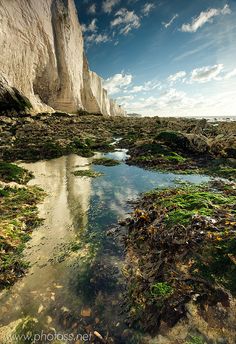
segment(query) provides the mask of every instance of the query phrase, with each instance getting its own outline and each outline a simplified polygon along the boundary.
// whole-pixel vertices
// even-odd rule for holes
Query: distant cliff
[[[76,112],[81,109],[92,113],[108,115],[125,115],[124,110],[113,101],[108,98],[107,93],[102,86],[102,79],[95,73],[90,71],[84,52],[84,46],[81,27],[79,23],[76,8],[73,0],[0,0],[0,23],[1,27],[0,36],[0,106],[3,111],[17,102],[19,110],[31,102],[33,112],[59,110],[69,112]],[[23,101],[19,98],[23,95]]]

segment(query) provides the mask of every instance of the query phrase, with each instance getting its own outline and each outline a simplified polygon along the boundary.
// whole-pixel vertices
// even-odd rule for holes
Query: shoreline
[[[7,244],[9,228],[19,236],[11,244],[14,264],[6,265],[6,272],[12,270],[13,274],[1,284],[9,287],[27,271],[27,264],[21,260],[25,242],[29,240],[32,231],[40,222],[36,206],[45,194],[37,188],[25,186],[32,176],[25,170],[9,163],[3,162],[12,160],[35,161],[54,158],[71,153],[86,157],[93,157],[95,151],[110,152],[118,148],[128,149],[129,158],[124,163],[156,171],[170,172],[186,174],[199,173],[230,179],[232,181],[220,180],[208,185],[169,187],[165,190],[153,190],[139,198],[130,217],[121,224],[127,231],[125,238],[126,273],[128,294],[124,295],[124,309],[129,327],[141,330],[144,335],[161,336],[174,340],[177,331],[183,331],[184,340],[192,344],[191,338],[198,338],[199,342],[224,337],[232,344],[231,336],[236,334],[230,322],[235,313],[235,300],[232,288],[235,273],[227,274],[228,283],[223,282],[225,270],[218,271],[217,279],[212,279],[212,272],[220,262],[215,261],[217,247],[225,242],[228,251],[220,252],[221,266],[226,264],[231,272],[235,269],[234,247],[230,244],[235,236],[235,211],[233,206],[236,202],[235,185],[236,172],[235,157],[235,133],[233,124],[223,123],[216,128],[205,121],[174,119],[170,122],[162,118],[140,119],[110,118],[91,116],[71,116],[66,114],[47,117],[45,114],[39,114],[36,120],[28,117],[1,119],[3,134],[3,144],[0,148],[3,158],[0,164],[1,178],[1,202],[4,216],[7,220],[6,229],[2,236]],[[119,164],[114,159],[95,158],[95,164],[111,167]],[[220,304],[225,313],[224,333],[216,328],[220,326],[222,318],[217,318]],[[79,174],[87,178],[98,177],[98,174],[84,173]],[[208,261],[208,277],[204,275],[204,261]],[[13,223],[16,213],[21,222]],[[208,326],[205,330],[203,322],[208,318]],[[114,137],[119,139],[113,145]],[[183,242],[182,233],[186,234]],[[8,258],[5,253],[2,259]],[[205,250],[209,256],[204,255]]]
[[[2,138],[0,148],[0,156],[2,160],[11,161],[21,160],[26,161],[34,161],[54,158],[73,153],[86,157],[92,157],[95,151],[107,152],[114,150],[115,146],[111,145],[115,136],[122,139],[116,143],[116,147],[128,149],[129,158],[126,163],[156,170],[162,170],[191,173],[201,173],[236,180],[236,147],[235,142],[236,122],[220,122],[217,127],[205,120],[174,118],[162,118],[156,117],[148,118],[107,117],[90,115],[82,116],[56,113],[51,115],[39,114],[34,117],[26,115],[20,118],[1,116],[0,121],[2,132]]]

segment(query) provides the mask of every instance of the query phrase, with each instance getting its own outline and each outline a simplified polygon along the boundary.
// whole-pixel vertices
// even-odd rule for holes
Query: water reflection
[[[126,200],[135,199],[139,193],[147,191],[155,187],[173,186],[176,182],[176,175],[169,173],[160,173],[148,171],[134,166],[129,166],[124,163],[113,167],[93,166],[94,170],[104,173],[102,177],[92,179],[75,176],[72,172],[78,169],[89,169],[92,159],[82,158],[75,155],[71,155],[56,159],[21,165],[34,173],[35,177],[29,184],[41,186],[48,194],[44,201],[39,207],[41,217],[45,219],[44,223],[39,229],[35,230],[25,252],[26,257],[32,264],[28,274],[11,288],[0,295],[0,326],[6,325],[15,320],[29,315],[39,318],[46,323],[49,316],[53,321],[52,325],[56,330],[63,329],[65,319],[61,315],[67,309],[73,320],[77,325],[87,326],[89,321],[103,318],[97,326],[103,328],[109,324],[109,331],[118,331],[116,325],[120,319],[117,309],[117,300],[120,296],[113,279],[121,263],[115,243],[107,239],[104,231],[119,218],[125,216],[130,209]],[[196,183],[207,181],[207,177],[182,175],[179,179]],[[107,156],[122,161],[126,158],[126,150],[117,150]],[[84,307],[94,306],[92,317],[85,321],[82,316]],[[82,246],[80,250],[67,251],[73,241]],[[86,294],[86,289],[94,294],[88,301],[81,297]],[[111,289],[118,295],[112,295],[112,302],[110,298]],[[119,338],[117,342],[122,343]]]
[[[22,166],[33,172],[36,177],[28,184],[33,185],[39,185],[47,192],[47,196],[42,204],[39,205],[40,217],[45,219],[43,225],[33,233],[32,239],[28,244],[25,254],[27,260],[32,264],[28,274],[8,291],[4,292],[0,299],[1,305],[5,305],[0,310],[0,324],[2,325],[27,315],[38,316],[38,309],[42,304],[46,315],[46,307],[49,311],[54,306],[57,298],[65,300],[67,280],[68,279],[66,265],[64,262],[56,264],[50,262],[59,248],[73,239],[77,230],[85,230],[87,226],[88,220],[87,212],[89,207],[91,183],[89,179],[76,178],[72,173],[76,165],[81,165],[88,164],[89,160],[75,155],[71,155],[48,161],[41,161],[36,163],[22,164]]]

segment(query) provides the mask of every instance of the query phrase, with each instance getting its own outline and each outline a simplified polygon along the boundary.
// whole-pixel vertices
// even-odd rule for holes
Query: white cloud
[[[177,14],[175,14],[170,20],[169,22],[164,22],[162,23],[165,28],[168,28],[170,25],[171,27],[171,25],[174,21],[177,17],[178,18],[179,15]]]
[[[129,113],[134,112],[146,115],[168,115],[170,116],[188,113],[188,115],[192,114],[192,110],[199,107],[203,104],[204,98],[200,95],[196,95],[194,98],[189,96],[184,92],[171,88],[166,90],[156,97],[151,96],[146,98],[141,98],[137,101],[128,101],[123,105]]]
[[[96,32],[97,30],[97,19],[93,19],[90,24],[87,25],[87,26],[84,24],[81,25],[82,29],[82,30],[84,33],[89,32]]]
[[[130,90],[125,91],[129,93],[134,93],[145,92],[153,90],[159,87],[160,87],[160,83],[158,82],[154,83],[156,82],[147,81],[149,82],[145,82],[144,85],[135,86]]]
[[[162,93],[158,100],[158,104],[160,108],[171,107],[175,106],[176,108],[180,108],[188,106],[188,107],[192,107],[193,106],[195,102],[192,98],[188,97],[186,93],[183,91],[179,91],[173,88],[170,89]]]
[[[86,37],[86,42],[89,43],[93,43],[98,44],[108,42],[110,40],[108,36],[105,34],[97,34],[95,33]]]
[[[127,111],[134,112],[138,112],[145,109],[152,107],[156,107],[157,105],[157,98],[156,98],[152,96],[151,97],[145,98],[140,98],[140,100],[133,102],[129,103],[129,110]]]
[[[96,12],[96,4],[95,3],[91,5],[88,9],[88,13],[91,14],[95,14]]]
[[[231,71],[225,74],[224,79],[226,80],[231,79],[231,78],[236,76],[236,68]]]
[[[86,34],[85,37],[86,43],[89,45],[94,44],[92,43],[97,44],[104,43],[110,41],[110,39],[107,34],[98,33],[97,30],[98,30],[97,23],[97,19],[93,19],[90,24],[86,25],[82,25],[82,32]]]
[[[176,73],[171,75],[167,78],[167,81],[171,83],[172,84],[173,84],[178,81],[186,77],[187,73],[184,71],[180,71]]]
[[[222,71],[224,67],[223,64],[215,64],[217,65],[203,67],[195,69],[191,72],[190,81],[190,83],[195,82],[204,83],[213,80],[217,80],[217,78],[220,74]]]
[[[125,35],[129,33],[131,30],[135,28],[135,29],[140,27],[140,18],[136,15],[134,11],[130,11],[124,8],[123,8],[116,12],[115,17],[112,21],[111,23],[111,27],[115,27],[117,26],[121,27],[120,32],[120,33]]]
[[[230,71],[226,72],[224,72],[224,65],[222,64],[215,64],[217,65],[210,66],[206,66],[199,68],[193,69],[191,73],[189,73],[189,75],[184,71],[180,71],[174,74],[170,75],[167,79],[171,86],[172,85],[178,81],[183,81],[181,82],[186,83],[190,84],[194,82],[205,83],[209,81],[215,80],[216,81],[228,80],[236,76],[236,68]]]
[[[103,0],[102,7],[103,11],[106,13],[111,13],[113,9],[113,7],[115,7],[118,3],[119,5],[120,0],[105,0],[104,2]]]
[[[118,93],[125,87],[131,84],[132,80],[132,76],[131,74],[127,74],[119,73],[120,74],[115,74],[115,75],[105,80],[104,81],[103,85],[104,87],[108,92],[110,95]]]
[[[142,12],[144,16],[148,16],[152,9],[153,10],[155,7],[156,6],[152,3],[147,3],[143,6],[142,11]]]
[[[134,96],[132,95],[126,95],[128,96],[117,97],[116,100],[120,105],[124,107],[128,107],[130,102],[130,101],[134,99]]]
[[[184,24],[182,25],[181,30],[181,31],[186,32],[195,32],[205,24],[208,22],[212,22],[214,17],[221,15],[226,15],[231,13],[231,10],[228,4],[227,4],[221,9],[219,9],[211,8],[206,11],[201,12],[200,15],[192,20],[192,23]]]

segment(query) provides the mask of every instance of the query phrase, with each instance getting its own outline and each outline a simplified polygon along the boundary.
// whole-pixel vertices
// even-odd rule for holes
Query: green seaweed
[[[9,163],[5,162],[0,162],[0,179],[5,182],[15,182],[24,184],[28,182],[32,177],[32,174],[28,171],[14,164]]]
[[[75,176],[82,177],[94,178],[99,177],[103,175],[103,173],[94,171],[92,170],[77,170],[79,171],[74,171],[73,173]]]
[[[44,194],[42,190],[36,187],[24,188],[19,189],[15,188],[6,187],[0,189],[0,213],[1,217],[0,224],[0,289],[1,289],[14,283],[17,278],[23,275],[25,270],[28,266],[27,262],[25,262],[22,254],[26,243],[30,239],[30,235],[33,229],[39,225],[41,221],[38,217],[37,203],[43,198]]]
[[[154,284],[153,284],[150,289],[151,289],[151,295],[154,297],[161,297],[165,298],[169,296],[170,296],[173,291],[173,288],[165,282],[159,282]]]

